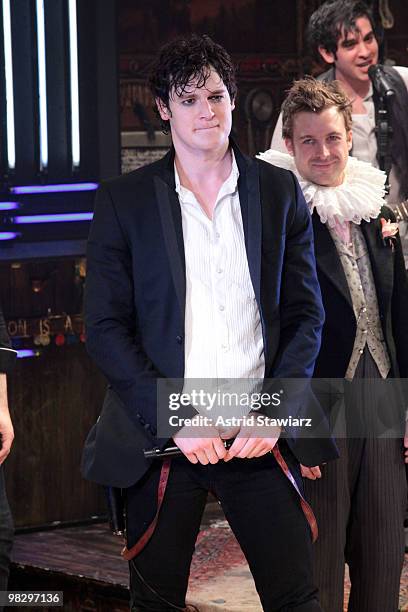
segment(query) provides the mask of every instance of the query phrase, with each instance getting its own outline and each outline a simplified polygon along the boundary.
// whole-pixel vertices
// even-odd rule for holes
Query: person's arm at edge
[[[395,341],[397,360],[400,371],[400,376],[403,380],[403,389],[405,402],[407,401],[406,386],[408,375],[408,326],[406,323],[406,314],[408,307],[408,279],[405,267],[402,247],[399,235],[397,234],[394,247],[394,269],[393,294],[391,316],[393,331],[393,337]],[[404,461],[408,464],[408,411],[406,411],[406,417],[404,441]],[[395,224],[396,220],[394,213],[388,207],[384,207],[381,212],[382,216]]]
[[[0,434],[1,438],[0,443],[0,465],[4,462],[10,451],[14,437],[14,433],[8,406],[6,373],[11,371],[16,359],[17,352],[11,348],[2,311],[0,309]]]

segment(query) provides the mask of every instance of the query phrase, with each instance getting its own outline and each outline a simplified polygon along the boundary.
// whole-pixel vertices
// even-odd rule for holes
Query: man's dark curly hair
[[[306,33],[306,37],[310,48],[316,60],[321,61],[321,57],[317,47],[321,46],[336,57],[338,42],[344,27],[344,32],[347,33],[356,31],[356,20],[361,17],[365,17],[369,20],[378,41],[380,32],[376,32],[374,20],[371,9],[364,1],[356,0],[327,0],[311,15]]]
[[[170,98],[173,94],[180,95],[187,89],[192,80],[196,81],[198,88],[204,87],[212,68],[217,72],[226,87],[231,99],[234,100],[237,92],[235,69],[230,56],[222,46],[214,42],[208,35],[193,35],[186,37],[180,37],[168,43],[161,48],[156,59],[151,67],[149,78],[149,84],[151,92],[154,98],[159,100],[168,108]],[[165,126],[168,130],[168,122],[164,120]]]

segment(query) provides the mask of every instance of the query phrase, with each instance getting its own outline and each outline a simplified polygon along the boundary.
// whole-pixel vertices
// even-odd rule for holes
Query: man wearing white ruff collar
[[[282,132],[289,154],[271,150],[257,156],[265,161],[293,171],[298,178],[313,218],[316,261],[326,315],[321,348],[314,375],[319,378],[371,379],[408,378],[408,288],[398,230],[392,211],[385,206],[384,195],[385,173],[348,155],[352,145],[351,104],[337,82],[325,83],[309,78],[294,83],[282,107]],[[355,612],[395,612],[398,608],[399,584],[404,554],[404,522],[406,497],[406,482],[402,439],[357,435],[349,432],[349,415],[360,408],[356,405],[346,406],[346,437],[338,440],[341,459],[328,465],[302,469],[308,496],[317,517],[320,533],[315,552],[315,579],[319,587],[321,606],[329,612],[343,612],[345,560],[349,566],[352,585],[348,610]]]

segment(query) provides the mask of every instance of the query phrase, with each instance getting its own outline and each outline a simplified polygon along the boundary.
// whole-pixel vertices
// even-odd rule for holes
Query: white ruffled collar
[[[257,155],[259,159],[291,171],[296,175],[311,212],[316,209],[322,223],[327,223],[330,228],[349,221],[360,225],[362,220],[369,221],[379,215],[381,207],[385,204],[384,198],[385,192],[384,188],[386,177],[385,173],[366,162],[361,161],[353,157],[349,157],[345,171],[345,178],[343,183],[336,187],[326,187],[317,185],[302,178],[298,172],[293,158],[291,155],[271,149]]]

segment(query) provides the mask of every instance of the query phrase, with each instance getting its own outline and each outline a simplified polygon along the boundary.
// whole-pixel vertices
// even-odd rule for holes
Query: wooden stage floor
[[[106,524],[94,524],[89,526],[69,527],[17,535],[13,553],[13,563],[9,590],[64,590],[64,610],[71,612],[123,612],[128,610],[128,576],[127,563],[120,558],[122,540],[111,534]],[[200,612],[262,612],[247,565],[240,549],[225,520],[215,504],[209,504],[199,536],[193,561],[188,600],[199,607]],[[408,555],[406,555],[400,593],[401,610],[408,610]],[[43,611],[48,609],[31,607],[26,609]],[[348,593],[349,585],[346,579],[344,592]],[[49,608],[50,612],[62,608]]]

